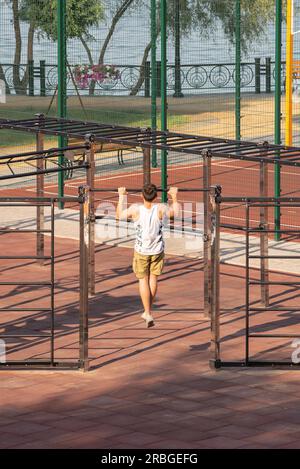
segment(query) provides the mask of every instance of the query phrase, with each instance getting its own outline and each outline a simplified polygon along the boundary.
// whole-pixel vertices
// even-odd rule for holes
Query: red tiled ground
[[[300,403],[299,390],[300,370],[228,369],[216,372],[209,369],[209,353],[210,326],[202,315],[202,274],[200,261],[173,257],[168,259],[156,306],[156,327],[147,331],[139,317],[141,311],[136,285],[130,266],[131,252],[126,249],[98,246],[97,251],[97,296],[91,300],[90,325],[90,352],[92,371],[86,374],[76,371],[1,371],[0,415],[1,431],[0,448],[262,448],[300,448]],[[56,351],[59,358],[71,358],[77,356],[78,292],[77,242],[56,239],[57,318]],[[222,308],[229,310],[223,317],[222,333],[224,337],[222,349],[225,358],[239,358],[243,351],[243,339],[244,273],[242,268],[222,266]],[[46,331],[49,325],[46,315],[39,314],[23,317],[18,313],[2,314],[0,332],[15,333],[31,330]],[[0,305],[24,305],[36,297],[35,305],[40,307],[46,304],[45,291],[26,288],[2,287]],[[270,322],[280,331],[300,332],[296,315],[292,313],[269,313],[252,316],[253,326],[270,330]],[[36,278],[43,279],[48,275],[48,266],[40,267],[29,261],[22,261],[19,268],[13,269],[9,263],[1,264],[1,281]],[[292,350],[290,344],[268,340],[251,347],[252,354],[267,348],[267,357],[287,358]],[[48,346],[45,342],[30,344],[27,340],[10,350],[18,357],[47,356]],[[28,236],[18,243],[13,235],[2,244],[7,252],[32,252],[34,245]],[[298,288],[290,288],[290,305],[298,303]],[[272,290],[272,301],[277,301],[285,296],[277,287]],[[250,301],[255,301],[258,296],[257,290]]]

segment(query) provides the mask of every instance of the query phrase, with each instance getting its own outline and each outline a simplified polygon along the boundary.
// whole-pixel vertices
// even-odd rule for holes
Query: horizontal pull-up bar
[[[181,192],[209,192],[209,189],[205,189],[195,188],[196,189],[190,188],[179,188],[176,186],[178,190],[179,194]],[[118,188],[102,188],[100,189],[96,188],[94,189],[90,189],[92,193],[93,192],[101,192],[99,193],[106,192],[118,192]],[[126,188],[127,193],[134,192],[138,192],[136,193],[142,192],[143,188]],[[157,188],[158,193],[159,192],[169,192],[170,188],[169,189],[165,189]]]
[[[223,203],[231,202],[234,203],[234,202],[241,203],[293,203],[300,203],[300,197],[220,197],[220,202]]]
[[[67,167],[60,167],[47,169],[43,170],[39,170],[28,172],[16,174],[12,174],[1,176],[0,175],[0,180],[4,180],[11,179],[27,177],[32,176],[42,175],[46,175],[50,173],[56,173],[64,171],[71,171],[81,169],[85,169],[89,167],[88,163],[83,163],[83,164]]]
[[[0,157],[1,160],[5,159],[18,158],[16,157],[44,156],[54,154],[57,153],[57,157],[61,154],[66,151],[79,150],[81,149],[84,150],[88,149],[90,145],[88,144],[82,144],[84,145],[66,146],[68,147],[46,149],[38,151],[32,151],[7,155],[4,155]]]
[[[7,204],[20,203],[24,202],[24,204],[28,203],[31,204],[27,206],[35,206],[36,204],[45,203],[50,203],[61,202],[65,203],[70,202],[74,202],[81,203],[83,199],[80,195],[76,197],[72,196],[62,197],[50,197],[52,198],[46,197],[0,197],[0,204],[6,203]],[[22,203],[21,206],[25,206]]]

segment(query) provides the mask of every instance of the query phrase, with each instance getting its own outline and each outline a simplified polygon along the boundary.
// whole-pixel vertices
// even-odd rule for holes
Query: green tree
[[[216,24],[219,23],[225,34],[233,44],[235,39],[235,0],[167,0],[167,6],[168,34],[174,37],[175,29],[175,2],[179,1],[180,5],[180,21],[181,37],[188,37],[191,32],[198,31],[200,36],[205,38],[214,36],[216,29]],[[272,22],[275,18],[275,0],[241,0],[241,46],[243,51],[246,52],[251,43],[263,35],[267,23]],[[137,94],[144,81],[144,67],[151,49],[151,43],[146,45],[141,65],[141,70],[138,82],[131,94]],[[157,12],[158,18],[160,13],[160,1],[157,1]],[[143,0],[139,1],[143,4]]]
[[[13,15],[13,24],[15,39],[15,51],[14,56],[13,79],[14,87],[17,94],[22,94],[26,93],[29,77],[28,62],[33,59],[33,47],[35,35],[41,35],[45,34],[50,40],[57,41],[57,0],[8,0],[7,4],[11,7]],[[98,25],[104,17],[104,12],[102,0],[67,0],[67,37],[71,39],[76,38],[80,39],[88,55],[89,52],[86,40],[91,37],[88,30],[93,26]],[[27,36],[27,63],[23,77],[21,69],[22,42],[21,27],[21,22],[25,22],[29,24]],[[0,69],[0,76],[4,70]]]
[[[67,28],[66,30],[68,39],[79,38],[86,35],[89,36],[89,29],[93,26],[98,25],[104,17],[104,12],[102,0],[66,0],[67,14],[66,20]],[[30,22],[35,21],[36,26],[39,30],[47,35],[47,37],[53,41],[57,41],[57,0],[49,0],[45,1],[33,0],[21,0],[20,7],[20,15],[21,19]]]

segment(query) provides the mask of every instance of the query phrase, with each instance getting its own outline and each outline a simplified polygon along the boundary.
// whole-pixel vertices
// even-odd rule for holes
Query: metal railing
[[[235,63],[225,62],[227,63],[182,64],[178,67],[172,64],[167,66],[168,93],[176,95],[182,92],[186,94],[193,94],[227,92],[234,92],[235,86]],[[6,86],[7,94],[25,94],[31,96],[52,96],[57,88],[57,64],[47,64],[44,59],[38,62],[31,61],[27,64],[14,65],[7,63],[2,64]],[[81,95],[141,95],[147,97],[151,97],[151,66],[149,61],[144,66],[138,65],[114,65],[118,72],[117,76],[94,82],[87,88],[81,89],[78,83],[78,89]],[[275,62],[268,58],[257,58],[252,62],[242,62],[241,67],[241,87],[243,91],[259,93],[263,92],[270,93],[274,91],[275,83]],[[75,84],[74,71],[75,65],[70,64],[67,71],[67,89],[68,95],[73,95],[77,92]],[[22,79],[27,72],[28,77],[23,89],[18,89],[14,81],[14,70],[17,66],[17,76]],[[160,95],[161,64],[157,61],[157,95]],[[284,87],[285,79],[285,62],[282,62],[282,82]]]

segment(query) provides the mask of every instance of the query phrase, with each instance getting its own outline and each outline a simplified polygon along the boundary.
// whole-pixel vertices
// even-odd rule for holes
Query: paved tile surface
[[[300,370],[228,369],[216,372],[209,368],[210,346],[210,328],[201,311],[203,297],[201,262],[195,259],[168,258],[155,309],[156,327],[147,331],[140,319],[141,308],[130,266],[131,254],[128,249],[97,246],[97,295],[91,301],[90,324],[90,343],[91,371],[87,373],[72,371],[19,371],[1,370],[0,397],[1,448],[298,448],[300,439],[300,403],[299,390]],[[76,241],[58,239],[56,245],[56,353],[59,358],[76,358],[78,350],[78,262]],[[244,273],[241,267],[222,266],[222,307],[225,311],[222,317],[222,351],[224,358],[241,358],[244,350]],[[0,333],[14,334],[31,331],[47,331],[50,325],[46,313],[1,313]],[[1,288],[0,306],[45,306],[47,299],[45,290],[12,286]],[[273,328],[279,331],[300,333],[296,312],[256,313],[251,319],[254,328],[268,331]],[[29,261],[22,261],[17,269],[12,269],[10,262],[0,265],[1,281],[35,278],[45,279],[49,272],[48,266],[38,266]],[[46,341],[27,338],[19,341],[8,341],[9,358],[47,357],[50,345]],[[255,357],[264,350],[267,357],[288,358],[293,350],[290,341],[268,340],[251,344],[251,352]],[[286,301],[290,306],[298,303],[298,289],[291,287],[282,291],[276,285],[271,292],[271,302]],[[24,237],[19,245],[12,235],[5,245],[7,254],[25,249],[28,253],[35,247],[29,238]],[[255,289],[250,300],[255,304],[258,300],[259,292]],[[252,271],[253,278],[257,278],[257,272]]]

